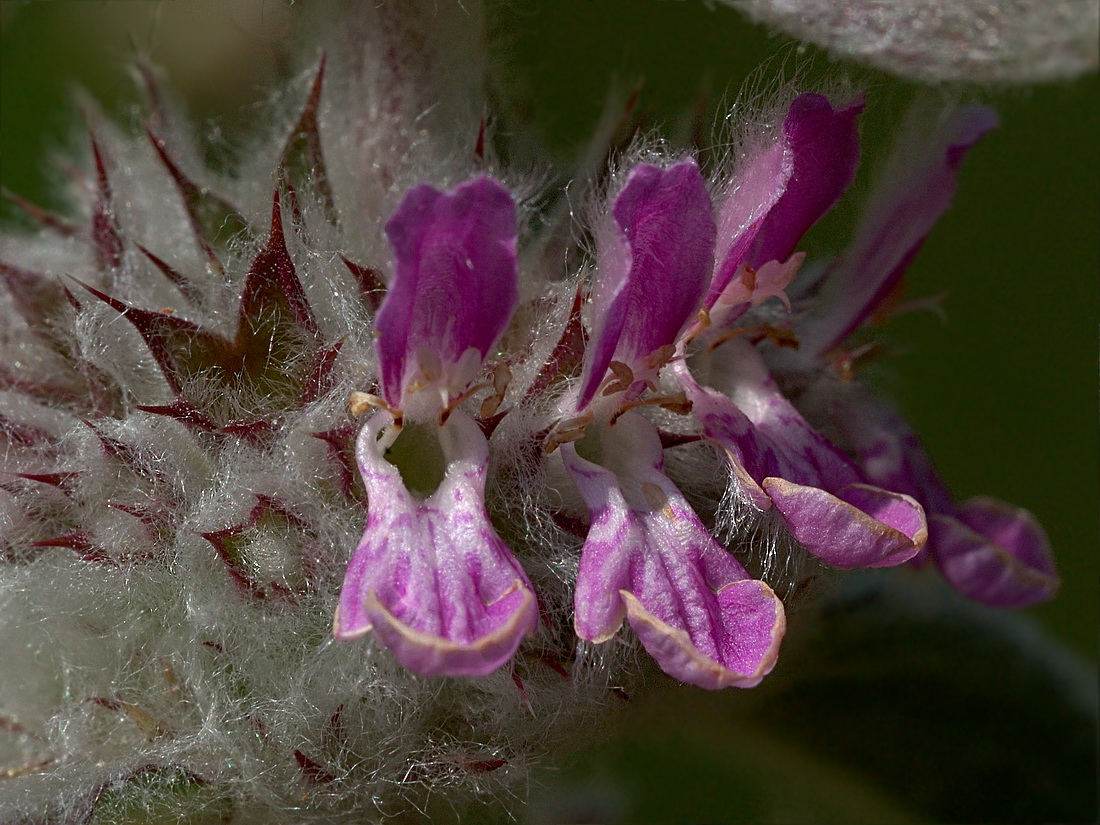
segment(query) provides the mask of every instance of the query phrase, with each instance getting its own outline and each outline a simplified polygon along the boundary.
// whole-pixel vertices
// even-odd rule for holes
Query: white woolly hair
[[[108,821],[113,812],[170,810],[243,822],[367,822],[399,817],[460,818],[481,803],[509,809],[525,795],[533,770],[587,744],[621,699],[653,682],[655,668],[628,630],[602,646],[577,642],[573,628],[573,584],[588,513],[557,456],[544,453],[541,440],[562,414],[561,399],[576,389],[577,370],[538,383],[571,319],[574,297],[590,284],[595,265],[592,235],[632,166],[642,161],[668,165],[685,156],[651,133],[618,150],[604,127],[570,175],[516,169],[475,148],[484,117],[484,31],[478,3],[424,3],[353,3],[318,33],[300,71],[257,112],[266,127],[243,139],[231,172],[204,164],[201,137],[189,129],[169,97],[156,96],[148,128],[186,178],[223,201],[216,264],[200,247],[174,176],[147,135],[119,129],[88,105],[91,132],[112,193],[110,214],[122,242],[118,266],[106,266],[88,233],[0,234],[0,261],[38,275],[44,299],[57,300],[39,323],[25,318],[14,295],[0,295],[0,348],[28,385],[0,391],[0,441],[6,473],[0,480],[0,762],[9,773],[0,795],[0,821]],[[405,671],[373,637],[337,644],[330,631],[344,570],[365,523],[365,495],[335,447],[355,429],[347,398],[377,384],[371,311],[344,258],[386,280],[393,265],[382,227],[408,188],[422,182],[445,188],[487,173],[507,184],[519,204],[522,303],[483,377],[506,367],[510,374],[492,435],[487,505],[494,526],[523,565],[539,594],[542,622],[511,665],[480,678],[424,679]],[[287,249],[325,346],[338,345],[326,385],[302,404],[293,396],[313,356],[289,344],[253,388],[230,393],[209,368],[183,377],[184,393],[201,415],[237,423],[261,414],[270,428],[257,436],[227,437],[144,408],[171,404],[176,395],[130,318],[84,289],[86,285],[128,305],[185,320],[227,339],[235,334],[245,274],[267,245],[276,190]],[[822,572],[777,524],[740,504],[724,459],[710,446],[695,442],[667,450],[668,472],[718,538],[782,595],[791,597]],[[777,129],[795,84],[772,86],[761,72],[740,97],[714,145],[711,190],[716,194],[748,150]],[[324,161],[290,182],[276,170],[319,75],[325,66],[316,123]],[[76,141],[86,175],[71,198],[80,222],[101,218],[95,157],[84,134]],[[654,409],[644,412],[668,434],[691,435],[683,416]],[[463,404],[472,415],[497,390],[484,387]],[[175,286],[142,248],[188,280]]]
[[[87,235],[0,235],[0,260],[63,285],[75,299],[52,310],[45,330],[23,320],[10,294],[0,297],[4,361],[19,364],[30,382],[58,386],[49,405],[17,389],[0,391],[4,477],[0,481],[0,661],[0,763],[8,772],[0,797],[0,821],[80,822],[122,811],[212,813],[240,822],[375,821],[417,812],[434,820],[458,817],[478,803],[510,807],[525,795],[532,769],[585,742],[618,700],[616,687],[633,693],[642,683],[631,642],[576,649],[570,611],[579,539],[553,523],[561,485],[522,456],[533,420],[552,411],[520,400],[565,323],[574,282],[551,285],[546,263],[525,263],[525,298],[549,294],[525,311],[533,332],[505,403],[515,409],[495,433],[489,504],[495,524],[532,575],[548,621],[511,667],[481,678],[422,679],[406,671],[373,638],[336,644],[330,630],[344,568],[366,521],[362,493],[343,497],[331,449],[312,434],[350,424],[347,396],[376,382],[371,317],[341,256],[385,274],[391,264],[381,227],[407,188],[425,180],[442,189],[487,171],[518,193],[524,237],[538,236],[533,203],[545,183],[499,167],[489,151],[480,161],[473,152],[482,112],[482,31],[477,3],[349,4],[339,24],[322,32],[327,58],[317,129],[338,221],[327,220],[316,170],[295,183],[301,227],[284,192],[281,217],[288,250],[325,342],[341,342],[326,391],[302,406],[278,407],[283,378],[310,366],[292,352],[264,388],[266,399],[226,393],[204,374],[188,377],[185,392],[199,410],[218,409],[222,419],[248,419],[253,401],[266,404],[275,429],[262,438],[220,439],[136,406],[170,404],[174,395],[133,324],[85,290],[84,283],[132,306],[168,312],[222,336],[234,335],[244,274],[267,240],[279,158],[318,73],[320,50],[256,118],[269,126],[244,140],[232,174],[205,166],[197,137],[167,99],[150,113],[150,125],[186,178],[232,205],[249,225],[219,245],[223,276],[199,248],[173,178],[146,136],[117,128],[92,109],[88,119],[112,190],[113,218],[124,241],[120,265],[103,268]],[[86,134],[76,141],[88,178],[72,197],[79,221],[90,221],[96,208],[96,169]],[[110,391],[104,399],[79,398],[73,363]],[[190,281],[183,295],[138,248],[138,243]],[[67,473],[55,484],[11,474]],[[235,574],[264,591],[265,599],[247,594]]]

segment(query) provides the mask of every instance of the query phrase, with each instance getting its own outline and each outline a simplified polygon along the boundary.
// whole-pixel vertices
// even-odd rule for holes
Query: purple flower
[[[926,552],[948,582],[967,597],[995,607],[1019,608],[1049,600],[1061,585],[1046,534],[1031,513],[985,496],[957,505],[932,466],[918,437],[896,413],[867,393],[853,388],[837,400],[836,415],[868,475],[883,484],[906,492],[923,503],[929,515],[930,532]]]
[[[913,558],[925,543],[928,533],[923,508],[914,498],[869,484],[857,465],[811,427],[791,403],[780,393],[755,348],[735,339],[710,355],[713,364],[707,382],[716,389],[701,387],[683,367],[677,372],[707,436],[727,452],[742,498],[761,512],[775,506],[793,537],[811,553],[831,565],[842,568],[892,566]]]
[[[485,482],[489,459],[488,443],[477,424],[466,413],[451,410],[478,374],[486,355],[505,329],[518,301],[515,206],[506,188],[484,176],[444,193],[424,184],[410,190],[386,226],[396,262],[394,278],[377,315],[375,346],[381,373],[382,397],[392,410],[374,414],[361,431],[355,450],[369,500],[369,517],[363,537],[349,564],[334,624],[334,636],[349,640],[372,630],[405,667],[426,676],[482,675],[493,671],[512,656],[524,635],[533,633],[537,623],[537,603],[526,574],[491,525],[485,506]],[[413,443],[401,469],[385,459],[385,452],[403,438]],[[401,471],[429,477],[411,491]]]
[[[613,203],[610,221],[602,228],[597,251],[598,277],[594,288],[592,341],[585,362],[578,407],[586,409],[600,387],[604,388],[583,442],[563,446],[563,461],[590,511],[591,525],[581,552],[576,584],[574,625],[579,638],[602,643],[616,634],[626,616],[642,643],[665,672],[682,681],[709,689],[755,686],[774,666],[785,627],[783,604],[765,583],[753,580],[739,563],[710,535],[676,486],[662,473],[663,453],[655,427],[637,412],[624,412],[669,357],[684,325],[698,309],[711,271],[716,231],[707,187],[694,161],[686,160],[664,169],[644,163],[634,168]],[[612,363],[619,365],[608,385],[603,380]],[[598,463],[582,457],[580,452],[598,453]]]
[[[515,205],[504,186],[484,176],[444,194],[424,184],[410,190],[386,226],[395,261],[394,275],[374,323],[381,390],[365,406],[382,407],[364,425],[356,450],[369,501],[368,527],[348,567],[333,632],[343,640],[373,631],[407,668],[423,675],[484,675],[507,661],[537,625],[537,600],[523,568],[494,530],[485,507],[491,449],[485,435],[518,408],[524,411],[509,428],[512,454],[537,476],[555,451],[589,513],[574,589],[574,630],[583,641],[606,642],[628,621],[645,649],[673,678],[710,689],[754,686],[774,666],[785,627],[784,606],[766,582],[756,581],[711,534],[679,487],[665,473],[661,435],[642,409],[661,407],[679,417],[681,437],[712,442],[728,460],[734,493],[751,511],[776,513],[795,543],[834,568],[881,567],[922,560],[925,546],[948,580],[969,596],[999,606],[1018,606],[1048,597],[1058,582],[1043,532],[1028,514],[985,499],[957,506],[935,476],[913,435],[852,381],[832,381],[835,350],[871,318],[951,199],[961,156],[994,122],[987,109],[961,109],[887,176],[853,245],[808,286],[793,282],[806,256],[796,249],[802,236],[849,188],[859,159],[858,121],[863,99],[836,108],[819,94],[795,98],[781,127],[751,147],[728,179],[717,183],[718,207],[695,160],[633,166],[594,228],[596,271],[584,329],[579,298],[544,366],[526,364],[531,348],[511,353],[497,370],[480,426],[461,407],[490,384],[475,382],[518,308]],[[527,373],[526,391],[510,393],[500,378],[509,364]],[[833,443],[809,421],[825,420]],[[561,380],[574,368],[579,380]]]
[[[1046,535],[1030,513],[992,499],[979,498],[959,506],[937,476],[918,438],[899,416],[860,387],[833,384],[828,392],[831,420],[848,441],[870,480],[919,500],[929,515],[928,554],[948,581],[967,597],[998,607],[1020,607],[1047,600],[1057,591],[1059,581]],[[803,365],[845,345],[899,287],[903,275],[935,223],[949,206],[956,190],[959,165],[968,150],[997,124],[996,114],[984,107],[974,106],[952,111],[918,140],[902,144],[873,194],[852,246],[827,269],[823,292],[810,312],[794,326],[802,345],[800,356]],[[925,561],[923,553],[913,561]]]
[[[807,317],[796,326],[804,352],[815,357],[829,351],[846,339],[893,290],[936,222],[949,206],[957,186],[957,171],[966,152],[998,123],[995,113],[984,106],[962,108],[931,129],[931,133],[914,144],[905,144],[895,156],[869,200],[865,216],[850,247],[832,263],[825,277],[825,293]]]
[[[895,565],[915,556],[927,539],[927,527],[922,507],[912,498],[869,484],[857,465],[810,426],[778,388],[756,348],[734,340],[698,359],[692,370],[682,363],[675,366],[677,379],[691,401],[704,434],[727,453],[742,499],[761,512],[776,507],[792,536],[816,557],[840,568]],[[714,275],[707,298],[712,322],[729,327],[756,303],[783,291],[801,262],[801,255],[792,254],[803,233],[832,206],[852,182],[859,157],[857,118],[863,107],[861,99],[837,110],[821,95],[803,94],[790,105],[779,139],[747,156],[727,186],[719,212],[722,229]],[[692,372],[703,371],[707,386],[702,386]]]
[[[626,617],[642,643],[666,673],[684,682],[708,689],[755,686],[774,667],[785,628],[784,605],[765,582],[753,580],[732,555],[711,536],[673,482],[664,475],[662,448],[655,428],[637,412],[627,412],[599,433],[603,467],[581,457],[572,443],[561,448],[565,464],[591,512],[592,523],[582,551],[576,584],[574,625],[579,638],[599,643],[614,637]]]

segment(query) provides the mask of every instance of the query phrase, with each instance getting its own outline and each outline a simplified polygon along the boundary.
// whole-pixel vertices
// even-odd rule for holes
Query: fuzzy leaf
[[[47,320],[59,311],[65,304],[63,289],[58,280],[47,275],[13,266],[0,260],[0,283],[3,283],[14,300],[15,308],[34,331],[41,334],[47,329]]]
[[[359,265],[340,255],[341,259],[355,279],[364,300],[372,312],[377,312],[382,302],[386,288],[384,280],[380,271],[373,268]]]
[[[239,367],[232,342],[202,329],[197,325],[177,316],[130,306],[86,284],[80,284],[90,293],[117,311],[132,324],[144,340],[170,388],[177,393],[192,379],[200,375],[220,377],[227,382],[229,375],[238,371]]]
[[[278,193],[275,194],[270,236],[249,267],[238,312],[238,330],[230,341],[178,316],[133,307],[85,284],[85,289],[123,315],[136,328],[150,350],[171,390],[176,394],[193,392],[192,382],[216,385],[225,398],[216,398],[206,414],[220,425],[230,425],[236,413],[230,400],[234,397],[258,414],[249,423],[248,433],[255,433],[257,426],[271,426],[266,416],[309,397],[309,378],[322,382],[313,387],[314,392],[323,386],[325,357],[320,354],[321,335],[285,243]]]
[[[200,776],[178,768],[149,766],[137,771],[130,776],[110,782],[97,791],[91,804],[92,809],[86,825],[214,825],[230,821],[234,815],[234,804]]]
[[[1023,83],[1070,78],[1097,69],[1100,10],[1096,3],[1077,0],[1047,0],[1038,4],[1023,0],[983,3],[966,0],[913,0],[901,4],[876,0],[847,0],[841,4],[830,0],[724,0],[757,21],[824,48],[838,56],[858,60],[908,79],[934,83],[946,81],[969,83]]]

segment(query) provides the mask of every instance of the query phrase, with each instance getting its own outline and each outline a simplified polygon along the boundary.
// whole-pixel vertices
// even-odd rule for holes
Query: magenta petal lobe
[[[637,527],[614,474],[577,456],[571,444],[562,449],[562,456],[570,473],[592,511],[592,521],[579,562],[574,599],[574,629],[579,638],[596,643],[607,641],[618,632],[625,617],[625,607],[619,595],[621,590],[629,587],[631,554],[623,551],[624,546],[636,538]]]
[[[703,433],[727,453],[743,499],[760,511],[775,505],[791,533],[808,551],[829,564],[842,568],[891,566],[917,556],[928,538],[925,510],[914,498],[867,484],[858,467],[807,422],[779,390],[755,348],[742,342],[730,342],[712,353],[712,382],[730,395],[700,386],[682,365],[675,372],[702,425]]]
[[[978,498],[958,506],[936,472],[918,437],[899,415],[867,394],[851,392],[839,401],[837,418],[871,480],[910,494],[924,505],[929,518],[929,540],[919,562],[933,559],[948,582],[969,598],[995,607],[1010,608],[1029,606],[1052,598],[1060,584],[1049,542],[1043,530],[1031,514],[994,499]]]
[[[843,488],[835,495],[813,486],[801,485],[777,478],[768,478],[762,485],[778,511],[782,514],[793,537],[820,560],[839,568],[880,567],[900,564],[914,557],[925,544],[928,534],[923,507],[911,497],[862,484],[853,484]]]
[[[936,516],[931,521],[932,541],[930,545],[933,559],[945,578],[965,596],[991,606],[1003,608],[1020,608],[1044,602],[1053,597],[1060,585],[1048,540],[1042,528],[1029,512],[990,498],[978,498],[967,502],[953,515]]]
[[[463,413],[455,412],[438,432],[447,464],[443,480],[431,495],[420,499],[408,491],[398,469],[384,458],[378,436],[393,423],[391,415],[379,412],[365,424],[357,442],[357,455],[369,498],[368,522],[362,539],[349,564],[333,628],[336,639],[352,639],[372,630],[406,668],[425,676],[484,675],[510,659],[523,637],[534,632],[537,621],[537,601],[524,571],[492,527],[484,506],[484,487],[488,456],[487,444],[477,424]]]
[[[631,626],[646,649],[668,674],[682,682],[711,690],[733,687],[754,688],[773,669],[778,657],[779,645],[785,633],[786,621],[781,602],[768,585],[761,581],[745,579],[728,584],[717,593],[717,607],[723,621],[720,646],[713,656],[704,653],[688,631],[663,621],[647,609],[630,591],[621,591]],[[740,640],[748,638],[757,643],[745,645]]]
[[[410,190],[386,225],[386,233],[394,252],[395,272],[375,321],[376,348],[380,365],[383,396],[392,407],[401,408],[410,393],[430,385],[455,396],[465,390],[488,353],[504,331],[518,303],[518,283],[515,204],[505,186],[483,176],[443,193],[424,183]]]
[[[592,400],[613,358],[635,368],[646,356],[673,342],[684,325],[698,310],[710,275],[716,232],[711,200],[701,173],[693,160],[685,160],[666,169],[643,163],[634,168],[612,206],[612,220],[607,221],[598,238],[597,262],[599,267],[592,302],[594,332],[591,339],[578,407],[583,408]]]
[[[423,676],[476,676],[490,673],[511,658],[523,636],[532,634],[537,611],[534,593],[518,579],[495,603],[486,606],[486,616],[491,619],[494,628],[472,641],[463,643],[418,630],[414,626],[399,619],[381,603],[375,590],[367,593],[364,612],[370,617],[374,631],[382,643],[393,651],[404,667]]]

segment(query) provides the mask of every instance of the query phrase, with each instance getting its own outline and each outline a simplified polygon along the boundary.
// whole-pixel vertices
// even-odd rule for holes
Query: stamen
[[[576,417],[562,420],[552,429],[543,442],[543,449],[547,454],[552,453],[563,444],[577,441],[584,437],[586,428],[592,421],[594,417],[592,411],[587,411]]]
[[[614,424],[619,417],[629,410],[644,406],[656,406],[674,413],[685,415],[692,411],[692,403],[683,391],[678,391],[674,393],[662,395],[651,395],[623,404],[612,416],[609,423]]]
[[[504,363],[500,363],[493,369],[492,378],[492,386],[495,393],[484,400],[480,409],[480,416],[485,419],[494,416],[503,400],[512,377],[511,369]]]
[[[614,375],[605,380],[601,395],[607,396],[626,391],[635,382],[633,371],[629,366],[622,362],[612,360],[608,365]]]
[[[687,346],[712,325],[712,323],[709,312],[705,308],[699,310],[695,321],[687,331],[680,339],[679,344],[681,350],[686,349]]]
[[[398,411],[393,410],[385,400],[379,396],[373,394],[355,391],[350,394],[349,401],[349,408],[353,416],[358,416],[372,409],[383,409],[391,413],[396,419],[399,415]]]
[[[676,348],[675,344],[666,344],[649,354],[643,361],[644,365],[649,369],[656,370],[668,363],[672,359],[676,352]]]
[[[881,344],[875,340],[850,351],[838,350],[831,360],[834,369],[842,381],[849,382],[856,380],[856,369],[861,363],[865,363],[881,351]]]
[[[479,414],[481,418],[490,418],[495,415],[504,398],[508,386],[512,376],[510,369],[506,364],[501,363],[494,367],[491,381],[483,381],[472,385],[459,395],[452,399],[448,400],[445,389],[441,391],[442,406],[439,418],[440,427],[445,424],[451,413],[456,407],[480,391],[491,387],[495,392],[482,402]]]
[[[393,420],[393,424],[389,426],[393,433],[390,444],[403,427],[403,415],[402,411],[394,409],[382,398],[372,394],[360,392],[353,392],[349,399],[349,407],[353,416],[358,416],[372,409],[381,409],[389,413]]]
[[[750,293],[755,290],[756,284],[756,270],[746,264],[742,266],[740,274],[740,279],[742,283]]]

